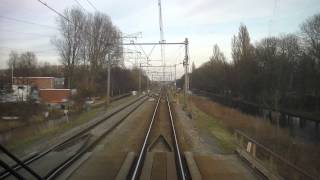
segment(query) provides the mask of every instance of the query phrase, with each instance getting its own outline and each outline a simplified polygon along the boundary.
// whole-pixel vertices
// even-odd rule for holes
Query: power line
[[[29,21],[18,19],[10,17],[0,15],[0,18],[8,20],[22,23],[34,25],[41,26],[47,28],[53,29],[57,29],[56,27],[45,25],[36,23]]]
[[[40,50],[36,50],[36,51],[31,49],[27,49],[13,48],[4,46],[0,46],[0,52],[2,53],[5,51],[1,51],[1,49],[6,49],[10,51],[16,51],[21,53],[24,52],[33,52],[37,54],[46,54],[50,55],[47,53],[56,53],[56,49],[52,49]],[[7,51],[9,55],[10,52]]]
[[[28,35],[37,36],[49,37],[53,37],[55,35],[51,35],[36,33],[32,33],[26,32],[16,31],[10,30],[0,29],[0,31],[5,32],[12,33],[16,33]]]
[[[36,0],[39,2],[43,5],[47,7],[47,8],[55,13],[59,16],[61,17],[75,27],[77,27],[81,29],[82,28],[77,26],[79,25],[74,24],[72,21],[62,14],[50,6],[46,3],[41,0]],[[85,32],[92,37],[94,38],[96,37],[89,32],[84,30],[84,32]],[[112,45],[111,43],[107,43],[107,45]],[[100,40],[98,40],[104,43],[106,43]]]
[[[66,17],[62,14],[50,6],[46,4],[48,3],[46,3],[41,0],[36,0],[48,8],[52,11],[57,14],[61,17],[64,18],[64,19],[72,24],[73,24],[72,21],[71,21]]]
[[[78,0],[74,0],[78,5],[80,7],[84,10],[86,11],[86,9],[82,6]]]
[[[31,51],[29,49],[25,49],[15,48],[4,46],[0,46],[0,49],[17,50],[15,51]],[[47,52],[52,51],[57,49],[53,48],[52,49],[40,50],[36,51],[39,52]]]
[[[180,56],[181,56],[182,51],[181,50],[183,46],[181,46],[183,45],[179,46],[179,48],[177,52],[178,52],[178,54],[175,59],[175,64],[177,64],[177,61]]]
[[[86,0],[90,5],[94,10],[95,8],[95,11],[98,11],[96,7],[89,1],[91,0]]]

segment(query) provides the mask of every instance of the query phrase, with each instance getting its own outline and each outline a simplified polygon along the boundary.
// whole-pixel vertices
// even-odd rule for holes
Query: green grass
[[[214,117],[210,116],[207,114],[201,111],[194,106],[192,104],[192,111],[193,117],[196,121],[197,125],[198,125],[200,130],[205,131],[212,135],[214,139],[216,139],[220,149],[224,151],[226,153],[233,153],[236,147],[236,144],[233,135],[228,131],[226,129],[221,122],[220,122]]]

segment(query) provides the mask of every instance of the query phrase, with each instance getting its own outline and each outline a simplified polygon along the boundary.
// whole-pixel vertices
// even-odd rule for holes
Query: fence
[[[312,176],[303,170],[282,157],[272,151],[263,145],[259,143],[239,130],[234,130],[234,134],[238,147],[236,151],[239,155],[250,163],[253,168],[257,170],[269,179],[273,180],[277,179],[300,180],[315,180],[316,178]]]

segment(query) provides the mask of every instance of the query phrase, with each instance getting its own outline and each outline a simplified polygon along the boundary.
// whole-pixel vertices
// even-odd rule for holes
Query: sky
[[[228,60],[231,61],[231,38],[236,34],[241,23],[246,25],[247,27],[253,44],[263,38],[271,35],[275,36],[286,33],[298,33],[300,24],[309,17],[320,12],[320,0],[162,0],[162,8],[164,31],[164,35],[166,42],[183,42],[185,38],[188,38],[190,45],[189,49],[190,57],[190,62],[194,62],[197,67],[208,60],[212,53],[212,48],[214,44],[218,44],[221,49],[225,54]],[[0,0],[0,68],[7,68],[8,55],[12,49],[18,52],[32,51],[36,53],[39,62],[49,62],[52,64],[59,64],[59,56],[55,47],[51,44],[51,39],[58,35],[56,23],[57,15],[44,6],[36,0]],[[78,6],[78,1],[85,10],[85,11],[93,13],[97,10],[110,16],[114,24],[125,34],[130,34],[141,32],[142,36],[135,42],[159,42],[160,38],[159,25],[159,21],[158,0],[46,0],[42,0],[50,6],[60,12],[67,8]],[[167,65],[178,64],[182,62],[184,57],[184,46],[165,46],[165,60]],[[155,47],[151,54],[150,58],[153,65],[158,65],[160,58],[160,47]],[[138,50],[150,54],[152,47],[136,47],[125,47],[125,48]],[[127,54],[125,60],[129,62],[137,62],[131,55]],[[178,65],[177,70],[178,77],[183,73],[183,69],[182,65]],[[29,24],[23,22],[25,21],[35,23]],[[125,63],[129,66],[133,63]],[[173,71],[173,69],[168,69],[168,71]]]

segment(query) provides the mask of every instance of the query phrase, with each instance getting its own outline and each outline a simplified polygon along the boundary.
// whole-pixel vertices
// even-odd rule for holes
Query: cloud
[[[183,41],[186,36],[190,41],[190,53],[191,61],[195,61],[197,66],[206,61],[211,54],[213,44],[219,44],[222,50],[229,59],[231,50],[230,44],[232,36],[237,33],[239,25],[241,22],[247,25],[252,41],[256,41],[270,34],[275,35],[285,32],[296,32],[300,23],[307,17],[319,12],[320,0],[229,0],[225,1],[217,0],[162,0],[165,38],[169,42]],[[115,24],[125,33],[143,32],[143,38],[138,41],[142,42],[159,42],[159,33],[158,10],[157,0],[137,0],[133,1],[125,0],[91,0],[98,9],[98,10],[109,15]],[[12,34],[4,33],[1,29],[16,31],[23,31],[29,33],[40,33],[53,35],[58,32],[38,26],[9,21],[0,18],[0,37],[1,45],[14,48],[27,49],[38,51],[55,48],[50,43],[50,38],[41,38],[33,39],[32,36],[10,33]],[[0,15],[13,17],[19,19],[23,19],[41,24],[55,26],[55,20],[57,15],[52,12],[35,0],[2,0],[0,6]],[[65,9],[76,5],[75,1],[57,0],[46,0],[47,3],[56,9],[61,12]],[[166,51],[168,63],[174,63],[177,55],[177,47],[167,47]],[[53,62],[58,62],[58,56],[52,52],[38,54],[43,59],[47,59]],[[8,50],[0,49],[0,67],[4,67],[5,62],[7,58]],[[93,12],[93,8],[84,0],[78,0],[88,12]],[[156,59],[159,55],[159,49],[155,54]],[[183,73],[183,68],[178,71]]]

